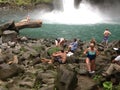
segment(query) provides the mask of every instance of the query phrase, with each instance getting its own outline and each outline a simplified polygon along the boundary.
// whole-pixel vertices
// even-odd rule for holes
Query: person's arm
[[[105,30],[103,34],[105,35],[106,31]]]
[[[54,52],[52,56],[57,57],[55,56],[60,56],[61,55],[60,52],[56,52],[55,54]]]
[[[96,55],[99,55],[99,53],[97,49],[96,50]]]
[[[87,54],[88,50],[87,48],[83,53],[85,56]]]
[[[116,57],[112,62],[115,63],[120,62],[120,55]]]
[[[110,36],[111,34],[111,32],[109,31]]]

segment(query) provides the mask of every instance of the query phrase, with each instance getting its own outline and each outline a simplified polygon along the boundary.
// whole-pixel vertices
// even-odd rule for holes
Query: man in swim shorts
[[[110,34],[111,36],[111,32],[107,29],[106,29],[103,34],[104,34],[104,37],[102,43],[105,43],[105,46],[109,45],[108,44],[108,39]]]

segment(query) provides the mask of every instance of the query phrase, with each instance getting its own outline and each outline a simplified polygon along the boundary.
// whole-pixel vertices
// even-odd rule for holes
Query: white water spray
[[[89,4],[84,1],[81,2],[77,10],[74,6],[74,0],[62,0],[62,5],[61,5],[63,10],[62,11],[60,10],[54,10],[51,12],[41,12],[36,16],[35,16],[37,20],[38,18],[41,19],[44,23],[57,24],[55,23],[60,24],[93,24],[102,22],[103,20],[101,16],[98,11],[94,8],[92,8]]]

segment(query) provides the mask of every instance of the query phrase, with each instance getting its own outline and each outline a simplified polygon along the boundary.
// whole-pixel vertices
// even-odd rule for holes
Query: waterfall
[[[87,0],[84,0],[82,1],[77,9],[74,6],[74,0],[57,0],[60,2],[58,3],[59,2],[54,2],[54,6],[55,5],[54,7],[58,7],[60,8],[58,9],[55,8],[53,11],[49,12],[45,12],[38,14],[35,16],[37,20],[38,18],[41,19],[44,23],[57,24],[55,23],[60,24],[92,24],[99,23],[103,21],[102,17],[96,8],[93,8],[90,4],[85,1]]]
[[[63,4],[62,2],[63,6],[63,8],[64,12],[68,12],[69,10],[73,11],[75,9],[74,4],[74,0],[62,0]]]

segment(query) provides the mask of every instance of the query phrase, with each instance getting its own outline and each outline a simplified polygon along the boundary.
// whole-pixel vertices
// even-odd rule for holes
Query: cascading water
[[[102,18],[98,11],[94,8],[91,7],[90,4],[86,3],[86,1],[85,0],[81,2],[77,10],[74,6],[74,0],[60,0],[62,1],[60,7],[61,5],[61,10],[56,10],[56,9],[51,12],[41,12],[35,16],[37,20],[38,18],[41,19],[44,23],[57,24],[55,23],[60,24],[89,24],[100,23],[102,20]]]

